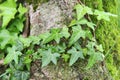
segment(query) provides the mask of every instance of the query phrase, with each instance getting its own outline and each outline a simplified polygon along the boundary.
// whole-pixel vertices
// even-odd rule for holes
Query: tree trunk
[[[69,65],[63,62],[64,61],[60,61],[59,60],[58,65],[55,65],[51,64],[46,67],[42,68],[41,67],[41,62],[38,60],[33,63],[32,62],[31,73],[31,79],[40,80],[112,80],[111,76],[109,74],[104,62],[102,63],[94,64],[96,65],[92,68],[88,70],[85,69],[87,62],[87,60],[81,60],[79,61],[71,67],[67,66]],[[54,1],[66,1],[65,3],[59,4],[59,2],[57,4],[53,2],[50,2],[44,3],[40,6],[43,6],[39,8],[34,12],[32,13],[36,15],[30,15],[31,19],[31,24],[33,28],[32,30],[31,28],[31,35],[40,35],[38,34],[45,32],[40,30],[44,30],[52,28],[51,27],[56,25],[56,26],[60,27],[55,23],[50,21],[52,20],[49,19],[55,19],[55,21],[60,22],[60,24],[59,25],[67,25],[67,23],[71,20],[73,11],[73,6],[76,5],[72,3],[72,0],[70,3],[70,0],[53,0]],[[105,43],[106,42],[105,37],[106,35],[104,35],[103,30],[108,31],[111,29],[112,30],[110,25],[112,24],[106,22],[102,24],[104,25],[99,25],[105,27],[99,27],[96,37],[98,38],[99,42],[103,44],[105,50],[109,50],[105,48],[109,44],[110,40],[107,45],[103,43]],[[104,6],[105,4],[106,3],[111,2],[108,0],[108,2],[104,2],[104,5],[102,0],[85,0],[82,2],[89,6],[93,8],[96,8],[100,10],[104,10],[104,8],[107,12],[109,9],[105,9],[108,7]],[[57,19],[54,17],[49,18],[48,15],[52,15],[51,16],[54,14],[49,14],[52,13],[49,9],[51,8],[49,7],[55,7],[52,9],[55,9],[54,15],[59,16],[57,17],[60,19]],[[38,19],[39,16],[43,16],[43,14],[41,15],[38,14],[43,12],[40,12],[45,10],[44,6],[47,6],[46,11],[48,12],[50,12],[46,14],[46,12],[44,13],[47,18],[40,18]],[[52,24],[48,24],[47,28],[44,28],[45,23],[41,24],[40,25],[39,19],[43,22],[48,21],[47,23],[51,22]],[[74,0],[75,2],[76,4],[78,0]],[[67,5],[67,1],[68,1],[70,5]],[[104,37],[101,37],[99,36],[102,34]],[[113,23],[115,26],[115,19]],[[65,14],[63,15],[65,16],[61,16],[61,14]],[[100,41],[101,38],[103,42]],[[98,33],[102,33],[99,35]],[[37,11],[38,10],[40,10],[42,11]],[[40,9],[44,9],[44,10],[42,10]],[[65,8],[66,10],[66,11],[64,10]],[[107,42],[109,40],[108,38]],[[61,13],[59,14],[57,13]],[[114,5],[113,6],[114,8]],[[47,20],[44,20],[45,19]],[[35,21],[36,20],[38,21]]]

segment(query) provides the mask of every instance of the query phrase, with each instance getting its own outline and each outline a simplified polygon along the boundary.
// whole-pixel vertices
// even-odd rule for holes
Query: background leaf
[[[19,4],[18,13],[19,11],[19,18],[21,19],[23,15],[27,12],[27,9],[26,8],[21,5],[23,4]]]
[[[0,12],[0,17],[3,16],[3,22],[2,27],[6,27],[10,21],[12,19],[13,19],[17,11],[16,8],[16,4],[15,0],[8,0],[4,2],[5,3],[0,4],[0,9],[2,12],[1,14]]]
[[[0,31],[0,48],[3,49],[4,49],[7,44],[11,44],[11,45],[15,44],[15,40],[17,39],[17,34],[10,34],[10,32],[8,30],[4,29]]]

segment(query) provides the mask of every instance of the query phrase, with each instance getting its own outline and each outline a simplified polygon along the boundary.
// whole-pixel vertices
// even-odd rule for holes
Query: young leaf
[[[83,7],[83,6],[79,4],[75,6],[77,16],[77,20],[79,20],[83,17],[85,17],[83,16],[87,13],[86,12]]]
[[[83,38],[85,38],[85,32],[86,31],[82,30],[81,26],[77,25],[79,26],[76,26],[72,27],[73,32],[69,42],[69,45],[67,46],[70,46],[75,43],[78,39],[82,37]]]
[[[61,32],[60,33],[61,37],[65,37],[66,39],[69,38],[70,34],[68,31],[68,29],[65,25],[65,27],[63,27]]]
[[[14,46],[11,48],[9,48],[7,49],[8,53],[4,60],[4,64],[10,63],[13,59],[17,65],[18,63],[18,55],[19,57],[22,53],[20,51],[16,51],[16,47]]]
[[[23,4],[20,4],[18,9],[19,13],[19,18],[23,18],[22,17],[27,11],[27,9],[26,8],[21,5]]]
[[[69,54],[63,54],[62,57],[63,58],[66,63],[70,57]]]
[[[2,27],[6,27],[10,21],[12,19],[13,19],[17,11],[16,8],[16,4],[15,0],[8,0],[6,1],[1,4],[0,5],[0,9],[2,12],[1,14],[0,12],[0,17],[3,16],[3,22]]]
[[[83,53],[81,51],[77,51],[76,48],[72,47],[72,49],[67,52],[71,54],[69,65],[70,65],[70,66],[74,64],[78,59],[79,58],[85,59],[84,58]]]
[[[97,19],[100,20],[104,19],[102,20],[110,21],[110,16],[115,17],[117,17],[117,15],[112,14],[108,12],[101,11],[97,10],[95,10],[94,14],[99,16],[97,16]]]
[[[97,50],[100,50],[98,51],[103,52],[104,51],[102,45],[97,46],[99,45],[96,46]]]
[[[69,27],[76,25],[77,21],[78,20],[73,19],[69,25]]]
[[[45,51],[41,54],[42,56],[42,67],[43,67],[49,64],[51,61],[55,64],[57,64],[57,57],[59,57],[61,55],[57,53],[53,53],[52,55],[51,49],[49,49]]]
[[[59,43],[61,36],[59,33],[60,31],[60,29],[56,28],[58,29],[51,29],[51,33],[49,37],[45,39],[47,40],[44,41],[44,43],[47,43],[53,40],[54,40],[58,43]]]
[[[93,13],[92,9],[86,6],[78,4],[78,5],[75,6],[77,16],[77,20],[79,20],[83,17],[85,17],[83,16],[87,13],[89,14],[93,14]]]

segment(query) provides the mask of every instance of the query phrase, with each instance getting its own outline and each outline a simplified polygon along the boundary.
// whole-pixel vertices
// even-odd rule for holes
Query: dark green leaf
[[[88,61],[88,65],[87,63],[86,69],[88,69],[92,67],[95,63],[99,61],[103,61],[104,57],[105,56],[101,53],[99,52],[92,51],[92,55],[91,53],[90,57]]]
[[[72,27],[73,32],[69,42],[69,46],[70,46],[75,43],[78,39],[83,38],[85,38],[85,32],[86,31],[82,30],[81,26],[76,26]]]
[[[67,52],[71,54],[69,65],[71,66],[72,65],[80,58],[84,59],[83,53],[81,51],[77,51],[76,48],[72,47],[72,49],[71,49]]]
[[[30,73],[26,71],[15,71],[13,75],[11,76],[13,76],[12,79],[13,80],[28,80],[29,76],[30,78]]]
[[[42,56],[42,67],[43,67],[49,64],[51,61],[55,64],[57,64],[57,57],[59,57],[61,55],[57,53],[53,53],[52,54],[51,49],[49,49],[45,51],[41,54]]]

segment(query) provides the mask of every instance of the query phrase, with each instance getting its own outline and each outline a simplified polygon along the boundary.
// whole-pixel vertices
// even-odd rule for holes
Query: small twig
[[[78,0],[79,3],[83,5],[85,5],[80,1],[82,0]]]
[[[29,16],[29,12],[28,12],[25,14],[26,18],[25,26],[23,32],[23,37],[27,37],[29,35],[30,31],[30,23],[29,19],[30,21]],[[28,10],[29,10],[29,7],[27,6],[29,6],[27,2],[25,5]]]

